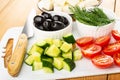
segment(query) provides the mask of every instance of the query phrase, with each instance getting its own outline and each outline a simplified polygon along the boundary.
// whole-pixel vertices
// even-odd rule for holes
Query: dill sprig
[[[96,8],[86,10],[85,8],[81,8],[78,6],[70,6],[69,8],[72,13],[73,13],[73,17],[76,19],[80,22],[88,25],[97,26],[102,26],[110,23],[114,21],[114,19],[109,19],[105,13],[104,14],[103,10],[97,7],[94,7]]]

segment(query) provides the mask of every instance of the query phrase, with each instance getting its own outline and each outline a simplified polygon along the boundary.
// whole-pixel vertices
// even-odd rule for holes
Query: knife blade
[[[18,76],[19,73],[21,69],[22,65],[25,55],[28,41],[27,38],[29,38],[33,36],[33,33],[31,28],[33,24],[33,18],[36,14],[36,11],[33,9],[32,9],[27,19],[23,29],[19,37],[16,45],[13,52],[9,62],[8,63],[8,72],[11,76],[15,77]]]

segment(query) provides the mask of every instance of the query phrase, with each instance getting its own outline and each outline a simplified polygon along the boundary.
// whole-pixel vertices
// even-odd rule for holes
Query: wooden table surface
[[[27,17],[27,16],[31,9],[32,8],[34,7],[37,11],[38,14],[40,11],[37,6],[37,3],[40,1],[38,0],[0,0],[0,30],[1,28],[0,33],[0,41],[1,39],[6,31],[7,31],[7,29],[18,26],[23,26]],[[78,78],[64,79],[62,80],[120,80],[120,72],[119,74],[117,73],[115,74],[110,74],[95,76],[91,76]],[[103,3],[100,5],[106,8],[110,9],[114,11],[119,18],[120,16],[120,0],[103,0]]]

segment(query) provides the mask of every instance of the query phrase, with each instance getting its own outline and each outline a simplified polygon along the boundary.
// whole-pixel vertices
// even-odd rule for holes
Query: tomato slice
[[[119,52],[120,50],[120,42],[114,42],[116,43],[112,43],[107,46],[103,49],[103,51],[105,54],[113,56],[114,54]]]
[[[93,43],[94,40],[93,37],[83,37],[78,39],[77,38],[76,42],[78,46],[82,47],[90,44]]]
[[[114,61],[112,57],[108,55],[102,54],[97,56],[96,56],[92,58],[92,63],[99,68],[107,68],[113,65]]]
[[[99,45],[103,47],[109,44],[110,40],[110,36],[102,36],[98,38],[96,38],[95,43],[95,44]]]
[[[81,48],[81,51],[84,56],[88,58],[91,58],[101,53],[102,47],[98,45],[94,44],[90,45],[89,45]]]
[[[113,55],[113,58],[116,65],[120,66],[120,53],[117,53]]]
[[[120,32],[117,31],[119,30],[112,30],[112,36],[113,36],[115,40],[120,40]]]

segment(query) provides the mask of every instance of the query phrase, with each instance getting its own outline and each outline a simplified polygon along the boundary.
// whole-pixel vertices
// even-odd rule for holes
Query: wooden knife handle
[[[12,54],[13,42],[14,41],[13,38],[10,38],[7,43],[6,48],[4,59],[4,67],[7,68],[7,66],[11,57]]]
[[[27,45],[27,36],[25,34],[21,34],[19,37],[17,44],[14,51],[8,64],[8,72],[11,76],[15,77],[18,76],[19,73],[22,66],[22,65],[26,51]]]

